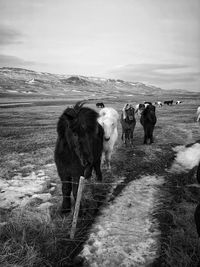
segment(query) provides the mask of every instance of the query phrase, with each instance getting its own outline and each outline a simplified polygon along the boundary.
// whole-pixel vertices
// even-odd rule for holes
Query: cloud
[[[3,45],[9,45],[14,43],[14,44],[18,43],[22,43],[22,40],[23,34],[22,34],[16,30],[7,26],[3,25],[0,25],[0,43],[1,47]]]
[[[0,67],[19,67],[30,66],[35,64],[35,62],[30,61],[26,61],[20,58],[13,56],[8,55],[4,55],[0,54]]]
[[[168,89],[176,88],[180,88],[184,89],[189,87],[187,86],[190,85],[195,84],[196,88],[199,88],[200,84],[200,72],[193,68],[187,65],[175,64],[130,64],[124,65],[117,66],[106,73],[116,78],[117,77],[123,79],[131,81],[138,81],[158,85],[164,88],[170,88]]]

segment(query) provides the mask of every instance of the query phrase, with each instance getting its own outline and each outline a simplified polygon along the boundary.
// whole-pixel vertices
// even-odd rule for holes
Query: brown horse
[[[71,209],[70,195],[72,190],[75,199],[77,194],[78,184],[80,176],[84,176],[87,180],[91,175],[94,167],[98,181],[102,181],[102,175],[100,167],[103,147],[103,141],[104,131],[101,125],[97,122],[98,114],[97,112],[87,107],[83,107],[83,102],[79,102],[73,107],[67,107],[59,119],[57,126],[58,137],[55,150],[55,161],[58,173],[62,182],[62,191],[63,195],[62,212],[69,212]]]
[[[126,104],[123,109],[121,116],[120,122],[122,126],[122,134],[121,138],[123,142],[123,139],[126,146],[128,144],[128,140],[131,144],[132,146],[133,142],[133,134],[135,127],[136,123],[135,114],[135,110],[131,104]]]

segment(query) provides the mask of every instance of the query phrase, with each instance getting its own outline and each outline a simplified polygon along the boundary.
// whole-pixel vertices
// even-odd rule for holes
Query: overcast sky
[[[162,87],[164,89],[185,89],[193,91],[200,91],[200,0],[0,0],[0,66],[22,67],[39,71],[67,74],[74,74],[115,78],[131,81],[137,81]]]

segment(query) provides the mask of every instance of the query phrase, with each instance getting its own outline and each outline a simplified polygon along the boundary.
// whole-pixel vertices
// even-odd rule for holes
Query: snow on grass
[[[191,146],[188,147],[184,146],[176,146],[173,150],[178,153],[177,154],[172,166],[169,171],[178,173],[185,172],[193,168],[199,164],[200,160],[200,144],[198,143],[196,143]]]
[[[158,191],[157,187],[163,183],[163,178],[154,176],[144,176],[139,179],[132,182],[123,190],[120,196],[116,198],[112,204],[105,208],[104,208],[90,232],[89,238],[84,246],[81,256],[84,257],[89,266],[102,266],[106,267],[119,266],[139,266],[153,262],[157,255],[158,246],[158,237],[160,233],[158,229],[158,223],[151,215],[157,203],[156,199]]]
[[[33,173],[32,171],[30,175],[24,177],[20,174],[17,175],[12,178],[14,179],[8,180],[0,179],[0,209],[8,209],[8,210],[16,207],[22,205],[28,201],[32,195],[43,192],[47,187],[49,178],[45,175],[43,171],[41,170],[37,175],[34,171]]]

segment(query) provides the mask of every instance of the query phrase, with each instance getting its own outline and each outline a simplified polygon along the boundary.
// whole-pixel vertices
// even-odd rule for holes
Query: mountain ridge
[[[5,94],[12,95],[16,94],[21,95],[28,95],[26,94],[35,95],[58,96],[67,96],[68,94],[77,96],[78,94],[82,97],[91,97],[96,98],[113,96],[118,96],[122,94],[126,96],[139,95],[146,95],[144,94],[153,95],[157,95],[162,94],[167,91],[153,85],[147,85],[143,83],[139,82],[125,81],[121,79],[109,79],[98,77],[93,76],[89,77],[81,75],[74,75],[54,74],[46,72],[41,72],[20,68],[2,67],[4,68],[0,68],[0,93],[1,95]]]

